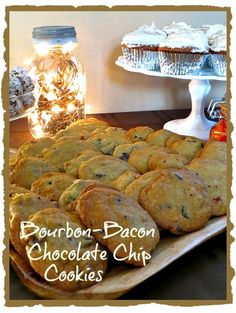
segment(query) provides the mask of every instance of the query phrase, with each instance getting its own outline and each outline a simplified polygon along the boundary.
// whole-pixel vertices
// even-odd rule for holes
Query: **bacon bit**
[[[213,201],[217,202],[222,201],[221,197],[219,195],[217,198],[213,198]]]

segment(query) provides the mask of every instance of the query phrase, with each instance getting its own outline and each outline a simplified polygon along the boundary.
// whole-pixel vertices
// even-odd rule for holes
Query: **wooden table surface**
[[[226,233],[219,235],[198,247],[170,265],[165,269],[150,278],[120,298],[134,300],[146,299],[167,300],[171,299],[178,300],[224,300],[226,297]],[[169,110],[167,111],[161,111],[103,114],[92,115],[107,121],[113,126],[122,127],[126,129],[140,125],[146,125],[159,130],[168,121],[177,118],[181,118],[185,117],[189,114],[190,110]],[[10,147],[15,148],[27,141],[33,139],[28,131],[27,119],[22,119],[10,123]],[[23,287],[14,271],[11,268],[10,275],[10,299],[37,299],[37,297]]]

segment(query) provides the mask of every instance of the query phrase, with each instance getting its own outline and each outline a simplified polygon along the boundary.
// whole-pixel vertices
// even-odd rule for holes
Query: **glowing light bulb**
[[[46,96],[49,101],[52,101],[57,99],[56,95],[54,95],[56,94],[51,91],[47,93]]]
[[[73,104],[69,103],[67,106],[67,111],[70,112],[74,111],[76,108]]]
[[[62,46],[62,52],[65,53],[72,51],[75,47],[76,45],[76,43],[70,42],[67,43]]]
[[[53,116],[49,113],[47,113],[43,111],[41,117],[42,115],[42,118],[47,126],[48,122],[49,123],[52,117]]]
[[[49,50],[49,46],[50,48],[49,44],[45,43],[38,43],[40,44],[36,44],[35,47],[36,51],[40,56],[44,56],[48,54]]]
[[[41,138],[45,136],[44,132],[41,126],[42,125],[35,125],[31,130],[31,132],[33,136],[33,137],[37,139],[37,138]]]
[[[51,109],[52,112],[57,114],[63,111],[62,107],[61,109],[59,105],[54,105]]]

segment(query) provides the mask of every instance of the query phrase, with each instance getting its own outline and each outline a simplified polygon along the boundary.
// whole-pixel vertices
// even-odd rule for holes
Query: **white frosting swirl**
[[[145,45],[152,46],[157,46],[166,39],[166,33],[161,30],[157,28],[153,22],[151,26],[145,25],[142,26],[136,30],[125,35],[122,40],[121,44],[125,44],[129,47]]]
[[[203,25],[202,25],[199,27],[194,28],[194,30],[199,31],[203,31],[201,32],[206,33],[211,26],[212,25],[205,24]]]
[[[222,34],[224,33],[217,35],[211,38],[210,49],[216,52],[225,51],[227,50],[227,45],[226,34]]]
[[[205,33],[209,41],[210,40],[212,40],[210,39],[221,34],[225,34],[226,36],[226,26],[221,24],[216,24],[214,25],[209,25],[209,27],[206,31]]]
[[[207,38],[204,34],[203,32],[197,31],[183,31],[176,33],[172,33],[172,34],[168,36],[166,41],[160,44],[160,47],[165,47],[173,49],[176,48],[181,48],[185,49],[186,48],[191,48],[192,53],[198,53],[196,52],[203,53],[207,53],[209,50],[208,42]]]
[[[192,25],[189,25],[184,22],[173,22],[173,23],[169,25],[164,27],[163,30],[164,31],[168,34],[166,35],[170,35],[170,34],[182,31],[189,31],[193,29],[191,26]]]

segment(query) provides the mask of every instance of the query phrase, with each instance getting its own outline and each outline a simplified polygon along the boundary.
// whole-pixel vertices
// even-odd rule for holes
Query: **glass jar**
[[[210,134],[210,139],[220,141],[227,141],[227,107],[225,104],[221,104],[220,107],[220,118],[219,122],[214,125],[211,129]]]
[[[73,53],[77,45],[77,41],[75,28],[70,26],[46,26],[44,27],[37,27],[33,29],[33,44],[36,54],[30,65],[30,73],[36,83],[35,89],[36,107],[34,111],[28,116],[29,126],[32,135],[36,138],[47,136],[53,136],[59,131],[78,119],[84,118],[84,107],[86,88],[86,80],[82,65],[80,61],[74,57]]]

